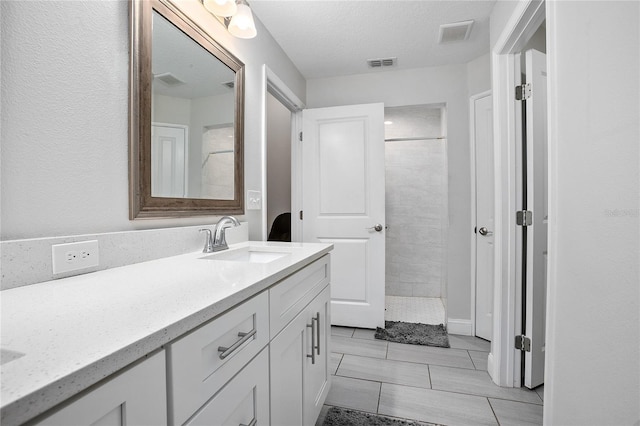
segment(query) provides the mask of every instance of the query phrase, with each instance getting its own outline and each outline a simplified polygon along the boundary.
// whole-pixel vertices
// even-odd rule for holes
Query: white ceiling
[[[495,1],[473,0],[295,0],[250,0],[250,5],[255,14],[281,46],[306,79],[374,72],[383,70],[415,68],[465,63],[489,51],[489,17]],[[465,41],[438,45],[439,25],[472,19],[475,21],[469,39]],[[370,69],[367,65],[366,59],[398,57],[396,67]]]

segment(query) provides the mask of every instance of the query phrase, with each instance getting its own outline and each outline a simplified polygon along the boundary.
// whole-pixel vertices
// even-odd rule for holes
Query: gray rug
[[[378,327],[375,334],[375,339],[387,340],[393,342],[418,345],[422,345],[449,348],[450,346],[447,332],[443,324],[435,325],[429,324],[411,323],[391,321],[385,321],[385,328],[383,329]]]
[[[328,411],[323,423],[322,426],[417,426],[422,424],[399,419],[395,419],[368,413],[336,407],[331,407]]]

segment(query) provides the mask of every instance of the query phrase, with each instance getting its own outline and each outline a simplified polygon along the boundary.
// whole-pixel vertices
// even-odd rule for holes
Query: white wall
[[[1,236],[2,240],[212,223],[216,218],[128,221],[128,112],[129,26],[127,1],[61,1],[2,1],[1,66],[2,113],[1,132]],[[262,184],[260,129],[264,88],[261,67],[265,62],[300,99],[305,100],[305,80],[257,19],[258,37],[251,40],[234,39],[197,1],[175,0],[178,6],[246,65],[245,189],[259,189]],[[250,211],[244,218],[250,222],[250,238],[261,235],[260,211]]]
[[[484,92],[491,89],[491,58],[489,52],[467,63],[467,83],[469,96]]]
[[[550,113],[550,234],[549,243],[550,263],[547,332],[547,378],[545,386],[545,424],[562,425],[637,425],[640,419],[640,320],[639,316],[640,264],[640,130],[639,85],[640,65],[640,3],[604,1],[566,2],[547,2],[547,36]]]
[[[470,319],[470,248],[471,244],[470,207],[469,142],[467,72],[466,64],[437,67],[382,72],[311,80],[307,81],[307,104],[308,108],[365,103],[384,102],[385,106],[396,106],[446,103],[448,128],[447,132],[449,183],[449,228],[447,258],[448,304],[448,314],[450,318],[463,319]]]

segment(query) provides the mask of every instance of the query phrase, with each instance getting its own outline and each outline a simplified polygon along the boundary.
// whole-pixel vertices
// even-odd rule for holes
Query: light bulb
[[[239,38],[243,38],[248,39],[256,36],[257,32],[251,10],[249,6],[245,4],[238,4],[236,13],[231,20],[228,27],[228,31],[233,35]]]
[[[237,11],[237,5],[235,0],[203,0],[203,4],[206,9],[213,14],[219,16],[224,17],[228,17],[234,15]]]

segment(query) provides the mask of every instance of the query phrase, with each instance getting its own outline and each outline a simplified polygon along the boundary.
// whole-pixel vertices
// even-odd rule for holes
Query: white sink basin
[[[230,261],[254,263],[268,263],[286,256],[290,255],[290,252],[278,251],[273,251],[268,248],[263,248],[246,247],[223,251],[202,257],[199,259],[210,260],[215,260]]]

